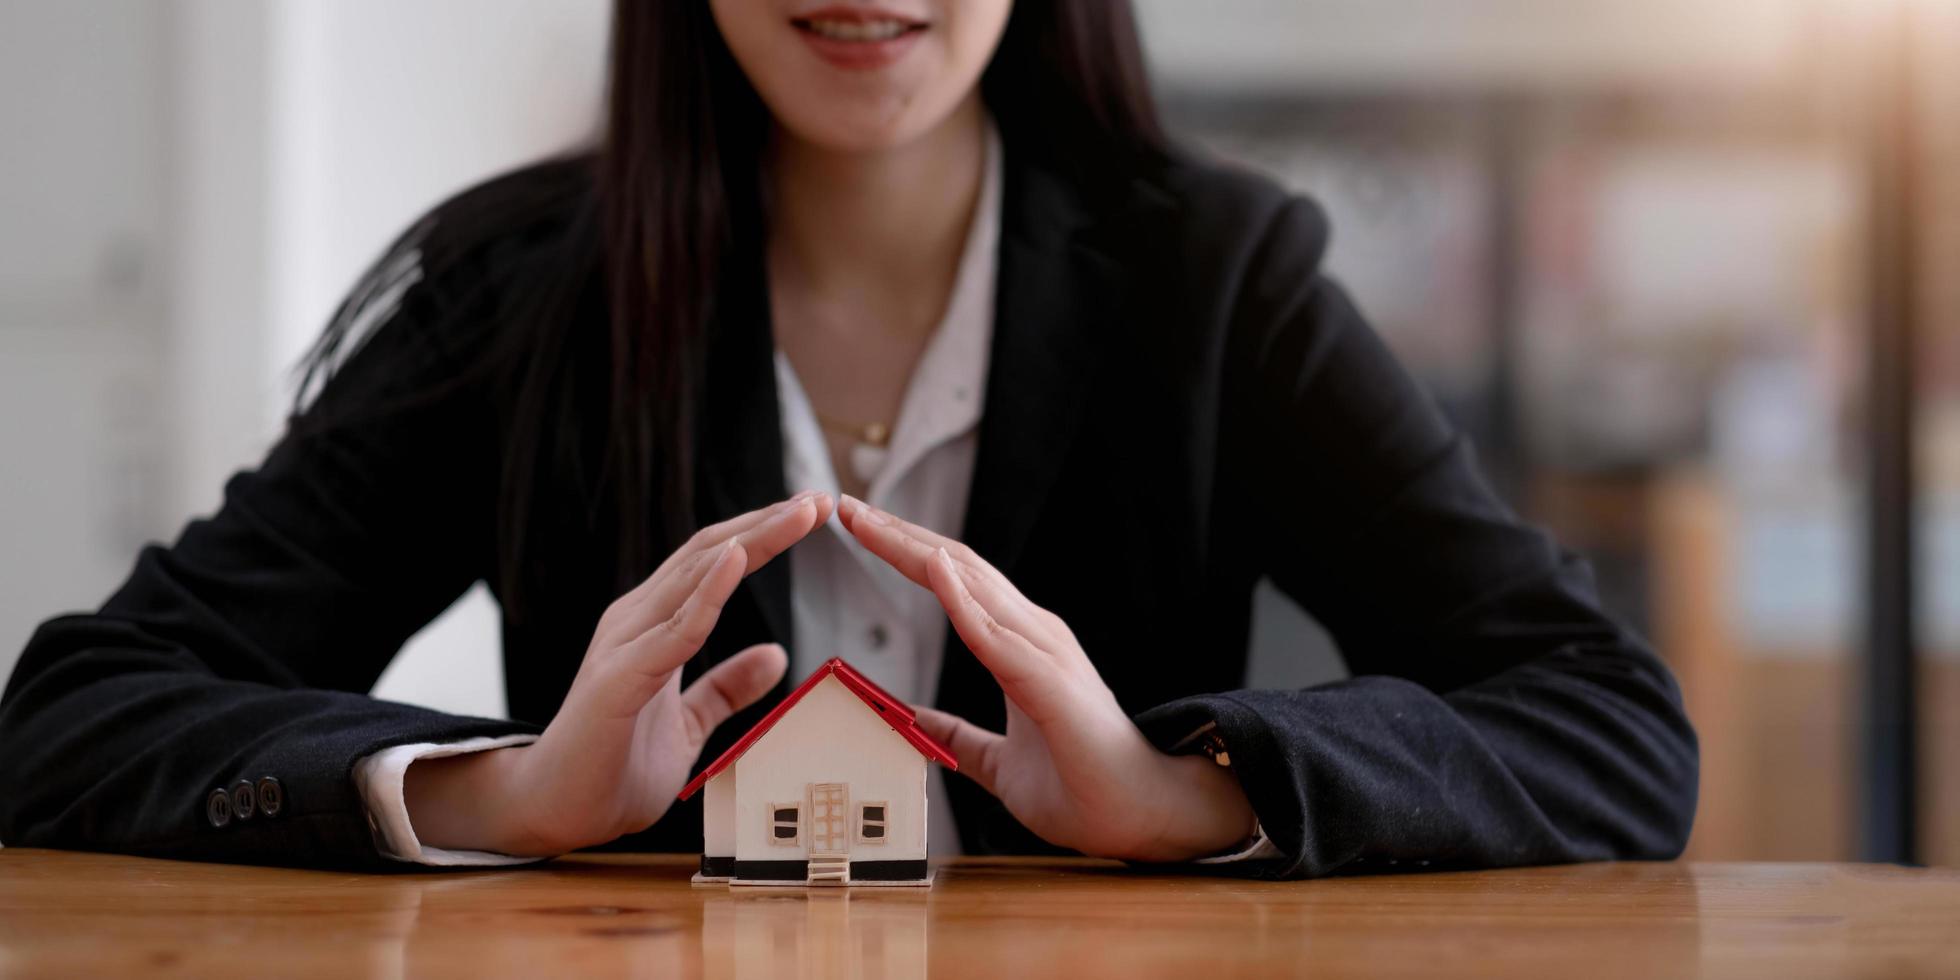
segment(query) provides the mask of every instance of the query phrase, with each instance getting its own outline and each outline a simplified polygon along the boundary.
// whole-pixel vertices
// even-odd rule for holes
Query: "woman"
[[[308,864],[503,863],[600,845],[697,850],[701,818],[675,792],[807,670],[835,653],[924,708],[920,717],[963,761],[944,785],[939,840],[975,853],[1046,848],[1286,877],[1400,865],[1478,866],[1678,854],[1693,817],[1698,757],[1672,678],[1643,643],[1600,611],[1584,567],[1510,514],[1481,482],[1469,451],[1320,269],[1328,229],[1318,209],[1258,177],[1192,161],[1159,134],[1126,4],[1056,0],[716,0],[703,4],[619,0],[608,132],[594,155],[528,169],[463,194],[410,231],[355,292],[312,356],[300,413],[260,470],[233,478],[221,511],[142,555],[128,583],[96,614],[52,619],[32,639],[0,707],[0,841],[223,860]],[[502,604],[511,722],[457,718],[364,696],[398,645],[479,579]],[[1241,691],[1251,591],[1263,574],[1312,611],[1336,636],[1355,678],[1301,691]]]

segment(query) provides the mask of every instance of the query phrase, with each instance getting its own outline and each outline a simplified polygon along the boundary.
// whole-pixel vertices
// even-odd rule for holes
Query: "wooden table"
[[[942,867],[934,888],[754,889],[689,884],[690,861],[668,856],[580,856],[521,870],[367,875],[192,864],[78,853],[0,849],[0,976],[184,975],[204,978],[288,975],[530,977],[568,974],[782,978],[814,976],[1072,977],[1336,975],[1641,976],[1960,977],[1960,872],[1852,865],[1620,864],[1277,883],[1145,875],[1094,861],[962,860]]]

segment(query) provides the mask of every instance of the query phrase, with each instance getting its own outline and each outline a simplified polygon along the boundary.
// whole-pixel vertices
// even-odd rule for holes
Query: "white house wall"
[[[735,783],[735,772],[739,767],[739,762],[709,780],[705,787],[703,803],[704,853],[709,856],[728,857],[733,855],[735,843],[735,828],[730,818],[734,811],[736,790]]]
[[[831,676],[818,684],[744,754],[735,768],[735,858],[739,861],[802,860],[807,854],[807,786],[815,782],[841,782],[849,785],[850,849],[853,861],[921,860],[927,856],[925,833],[925,759],[841,682]],[[769,804],[791,802],[802,805],[804,834],[794,848],[770,843]],[[858,806],[863,801],[884,801],[889,808],[885,844],[857,843]]]

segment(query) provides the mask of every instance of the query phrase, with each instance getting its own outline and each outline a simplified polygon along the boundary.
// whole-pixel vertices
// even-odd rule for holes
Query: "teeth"
[[[907,24],[896,20],[870,21],[818,20],[807,21],[808,29],[821,36],[835,40],[865,42],[887,40],[898,36],[907,30]]]

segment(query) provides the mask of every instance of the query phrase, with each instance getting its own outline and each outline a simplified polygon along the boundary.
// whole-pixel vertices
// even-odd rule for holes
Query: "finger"
[[[1031,643],[1034,647],[1045,654],[1053,654],[1057,648],[1057,638],[1043,620],[1037,616],[1038,609],[996,577],[984,575],[970,566],[960,563],[944,548],[935,549],[935,562],[944,555],[947,570],[958,578],[968,594],[990,616]]]
[[[743,574],[751,574],[828,521],[836,505],[828,494],[818,491],[785,507],[782,511],[755,525],[738,532],[734,539],[741,541],[749,560]]]
[[[972,779],[989,793],[998,796],[997,781],[1001,747],[1005,741],[1004,736],[985,730],[960,717],[929,707],[915,706],[916,721],[927,734],[950,749],[957,760],[958,771]]]
[[[931,589],[927,569],[935,552],[945,549],[957,565],[974,573],[968,580],[983,579],[991,584],[991,592],[1022,608],[1017,617],[1029,638],[1052,644],[1070,636],[1059,618],[1027,599],[1006,576],[965,544],[901,519],[845,494],[840,505],[840,515],[846,515],[846,527],[860,543],[917,584]]]
[[[992,579],[1008,592],[1020,597],[1018,589],[993,565],[964,543],[920,525],[905,520],[848,495],[842,495],[838,513],[846,526],[863,543],[872,538],[898,550],[897,560],[909,564],[917,562],[917,571],[922,576],[925,563],[929,561],[934,551],[944,547],[956,562]],[[900,567],[901,572],[911,573],[911,569]],[[920,585],[927,584],[920,578],[914,578]]]
[[[784,513],[807,500],[821,496],[820,510],[827,513],[831,508],[828,496],[816,490],[805,490],[783,501],[733,517],[698,531],[639,584],[613,601],[601,618],[594,634],[601,637],[617,633],[615,642],[602,645],[609,646],[644,631],[649,623],[632,624],[631,620],[651,614],[644,607],[647,600],[667,582],[678,577],[685,580],[686,586],[678,595],[685,596],[717,556],[716,549],[738,535]],[[671,615],[670,607],[659,611],[660,616]]]
[[[767,694],[785,674],[788,666],[788,655],[780,645],[769,643],[749,647],[710,669],[682,692],[682,700],[697,748],[718,727],[734,714]]]
[[[823,495],[819,490],[805,489],[783,500],[727,519],[697,530],[662,566],[662,570],[677,564],[691,554],[709,552],[742,533],[750,530],[792,508]]]
[[[1008,698],[1021,705],[1031,718],[1048,717],[1055,694],[1056,671],[1050,670],[1054,662],[1026,638],[994,617],[973,595],[945,551],[940,548],[928,565],[931,587],[963,642],[992,674]]]
[[[787,503],[760,521],[737,532],[712,549],[697,552],[666,575],[656,573],[636,600],[628,603],[616,619],[616,634],[622,638],[637,635],[652,625],[671,617],[682,602],[692,594],[709,568],[719,556],[719,549],[731,541],[740,544],[747,556],[742,575],[750,574],[823,524],[832,508],[828,495],[817,492]]]
[[[846,528],[864,546],[917,584],[928,587],[927,566],[937,548],[960,544],[920,528],[921,533],[911,532],[903,521],[845,494],[840,501],[840,515]]]
[[[742,578],[746,558],[741,542],[732,540],[725,544],[694,590],[672,615],[651,626],[619,649],[624,662],[644,676],[662,678],[697,653],[716,623],[727,601]]]
[[[760,521],[742,529],[712,548],[698,552],[663,580],[657,576],[647,594],[649,609],[646,614],[654,623],[670,615],[693,590],[706,568],[716,557],[718,548],[731,541],[739,543],[747,554],[742,576],[752,573],[822,524],[830,510],[829,497],[821,492],[812,492],[786,503]]]

